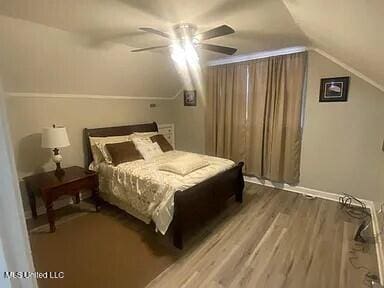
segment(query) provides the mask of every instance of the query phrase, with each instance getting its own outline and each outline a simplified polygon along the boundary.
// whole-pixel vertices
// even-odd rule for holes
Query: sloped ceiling
[[[173,97],[182,86],[167,50],[133,54],[128,51],[133,48],[167,44],[167,40],[157,36],[138,31],[137,27],[146,26],[169,32],[175,23],[190,22],[198,26],[200,32],[222,24],[228,24],[236,30],[235,34],[210,40],[208,42],[239,48],[237,55],[301,45],[313,46],[321,49],[383,86],[384,82],[384,37],[380,31],[384,14],[384,1],[380,0],[195,0],[107,0],[0,0],[0,34],[0,70],[6,90],[14,92],[34,92],[113,95],[144,97]],[[202,62],[223,56],[219,54],[199,51]]]
[[[260,49],[273,49],[305,43],[306,38],[294,22],[288,11],[281,0],[176,0],[159,1],[155,0],[65,0],[0,0],[0,14],[12,17],[19,18],[83,35],[97,44],[109,40],[120,42],[132,47],[138,47],[155,44],[164,44],[168,42],[160,37],[141,32],[137,28],[141,26],[147,26],[169,31],[174,24],[183,22],[196,24],[201,32],[219,25],[228,24],[235,28],[236,34],[213,40],[236,45],[240,53],[253,52]]]
[[[384,34],[382,30],[384,22],[384,0],[283,0],[298,25],[310,40],[313,46],[321,49],[345,63],[384,87],[384,59],[383,55],[384,47]]]
[[[168,43],[166,39],[138,31],[139,26],[149,26],[168,32],[175,23],[186,22],[195,23],[200,32],[225,23],[235,28],[236,33],[225,37],[209,40],[210,42],[239,48],[238,54],[309,44],[307,38],[295,23],[283,2],[279,0],[169,0],[165,1],[143,0],[0,0],[0,1],[0,31],[0,70],[6,91],[15,92],[29,92],[116,95],[143,97],[173,97],[181,87],[181,83],[171,61],[167,50],[133,54],[128,51],[134,47],[143,47]],[[201,52],[200,56],[203,61],[223,56],[213,53]]]
[[[177,75],[170,63],[169,59],[152,53],[148,54],[132,55],[126,47],[119,45],[114,46],[109,49],[90,49],[86,40],[71,33],[17,19],[0,16],[0,68],[5,90],[9,92],[84,94],[119,96],[142,97],[172,97],[180,88]]]

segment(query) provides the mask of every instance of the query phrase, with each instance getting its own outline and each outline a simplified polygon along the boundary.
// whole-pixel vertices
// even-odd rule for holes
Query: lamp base
[[[53,159],[54,163],[55,161],[56,166],[55,175],[59,178],[64,176],[65,174],[65,172],[61,167],[60,163],[62,159],[62,157],[59,153],[59,149],[55,148],[54,150],[53,148],[53,154],[54,152]]]
[[[61,168],[60,163],[56,163],[56,167],[57,165],[55,172],[55,176],[60,177],[64,176],[65,175],[65,171]]]

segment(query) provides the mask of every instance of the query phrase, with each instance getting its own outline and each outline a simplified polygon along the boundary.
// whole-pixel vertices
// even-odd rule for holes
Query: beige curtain
[[[292,184],[298,183],[300,174],[301,128],[302,97],[307,57],[306,53],[293,54],[262,59],[241,63],[214,67],[210,67],[208,71],[207,118],[207,150],[210,154],[245,162],[245,173],[273,181]]]
[[[247,131],[246,140],[246,173],[274,181],[295,184],[299,183],[300,169],[302,98],[304,80],[306,68],[307,53],[293,54],[257,60],[249,63],[249,82]]]
[[[235,161],[240,161],[244,159],[245,151],[245,140],[246,118],[245,120],[246,108],[247,76],[247,65],[243,63],[238,64],[231,64],[219,66],[209,67],[207,73],[207,83],[206,136],[206,150],[207,154],[232,159]]]

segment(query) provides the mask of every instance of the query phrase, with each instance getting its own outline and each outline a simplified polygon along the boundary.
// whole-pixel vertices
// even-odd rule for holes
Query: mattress
[[[173,218],[174,206],[174,195],[177,190],[183,191],[213,176],[231,168],[236,165],[233,161],[226,159],[174,150],[162,154],[150,160],[139,160],[120,164],[116,166],[110,165],[104,162],[93,168],[99,173],[100,196],[108,202],[119,207],[135,217],[147,223],[154,222],[158,231],[165,234]],[[187,175],[183,176],[170,172],[159,170],[159,166],[181,157],[189,157],[187,156],[199,157],[210,164]]]

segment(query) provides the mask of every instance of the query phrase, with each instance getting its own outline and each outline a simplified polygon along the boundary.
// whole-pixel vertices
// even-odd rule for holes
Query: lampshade
[[[66,130],[66,128],[62,126],[55,126],[57,127],[53,127],[45,128],[43,129],[42,138],[42,147],[45,148],[59,148],[69,146],[70,144]]]

